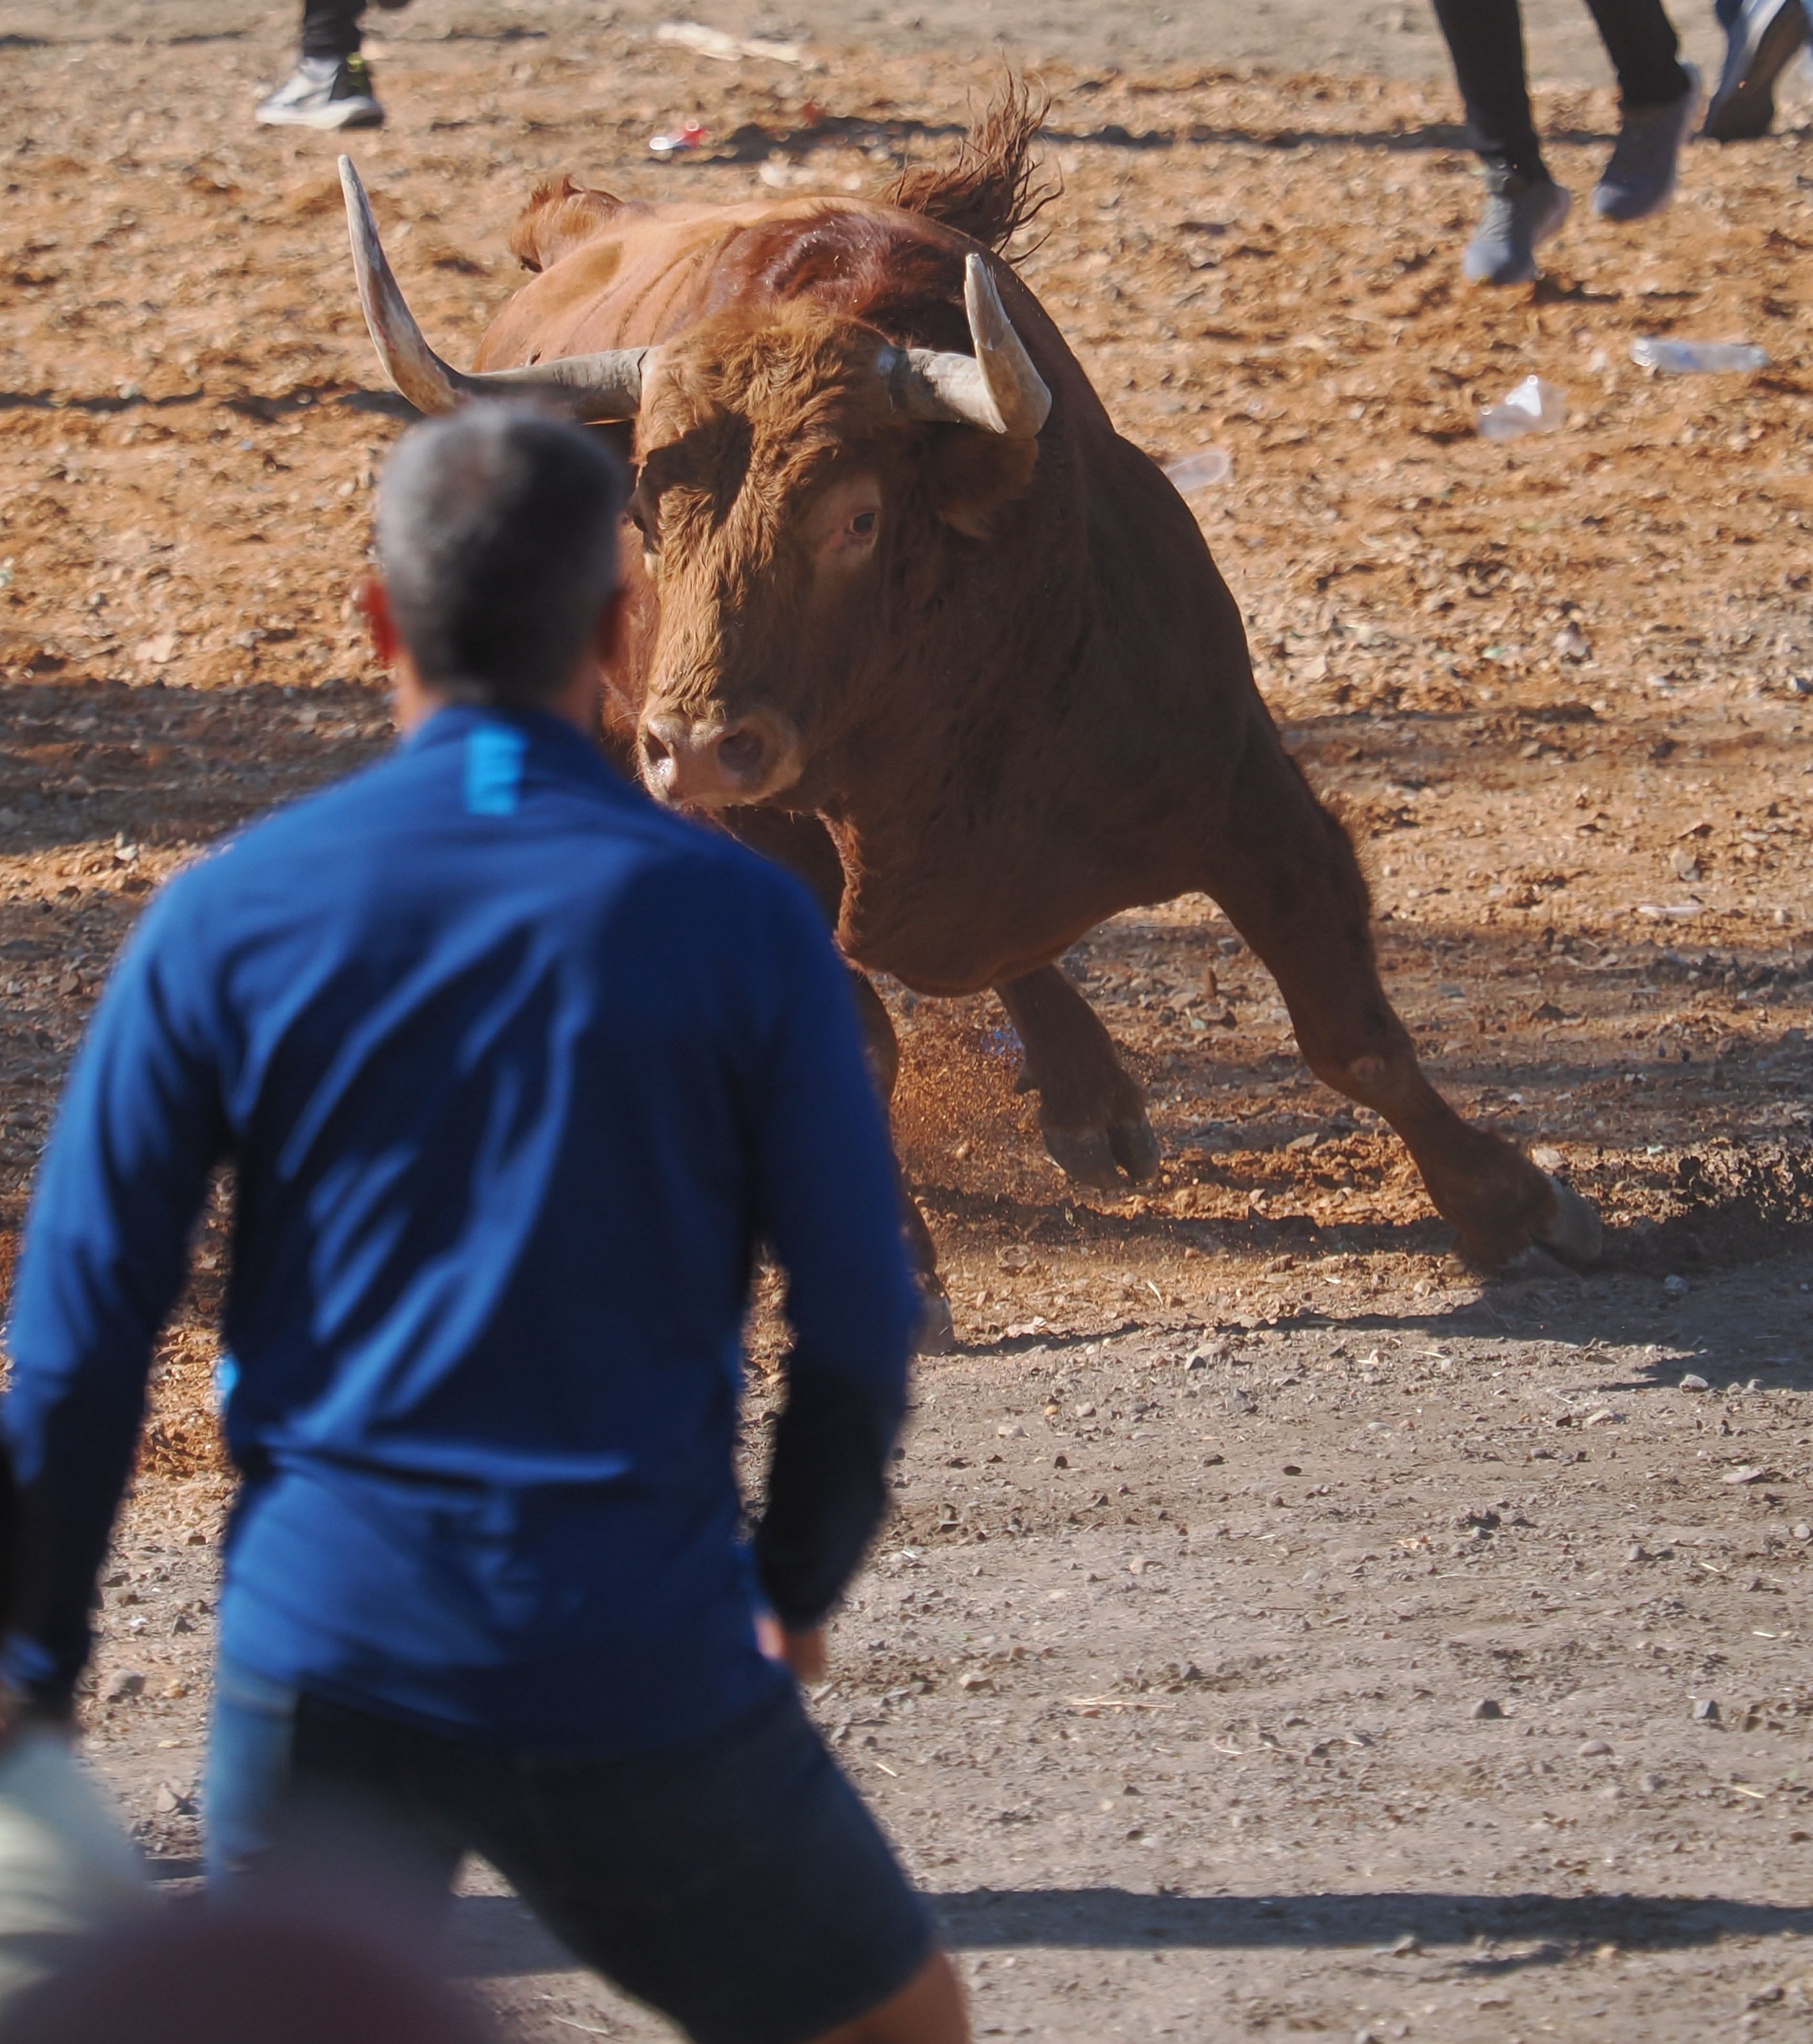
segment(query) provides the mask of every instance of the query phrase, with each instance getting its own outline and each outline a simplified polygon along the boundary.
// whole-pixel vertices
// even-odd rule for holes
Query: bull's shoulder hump
[[[858,198],[801,194],[782,199],[754,199],[729,206],[677,202],[629,209],[528,282],[499,315],[482,342],[474,367],[493,368],[617,347],[646,346],[672,336],[728,287],[736,296],[760,288],[759,276],[784,252],[812,237],[846,233],[966,248],[963,237],[916,215]]]
[[[676,203],[628,209],[528,282],[497,317],[482,341],[475,367],[500,367],[613,348],[646,346],[667,336],[702,290],[727,237],[763,215],[759,204],[736,208]]]

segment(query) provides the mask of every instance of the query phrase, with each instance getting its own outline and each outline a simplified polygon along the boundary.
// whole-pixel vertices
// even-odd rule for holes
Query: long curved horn
[[[369,332],[382,366],[397,390],[422,413],[432,414],[449,413],[471,398],[539,394],[559,403],[584,422],[632,418],[638,411],[651,348],[616,349],[506,370],[469,373],[454,369],[430,348],[405,301],[384,253],[369,200],[351,159],[342,155],[339,164],[359,294]]]
[[[914,417],[971,425],[1011,438],[1036,438],[1051,410],[1052,398],[1004,309],[993,278],[982,257],[972,252],[965,261],[965,303],[974,352],[973,355],[926,349],[887,350],[881,367],[904,409]]]

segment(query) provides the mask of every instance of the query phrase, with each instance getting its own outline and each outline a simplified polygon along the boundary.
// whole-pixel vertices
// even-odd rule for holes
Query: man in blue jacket
[[[234,1168],[233,1258],[224,1322],[226,1437],[244,1482],[229,1542],[207,1796],[212,1865],[229,1878],[257,1858],[285,1811],[334,1798],[380,1813],[448,1874],[467,1848],[490,1858],[580,1956],[707,2044],[955,2044],[966,2034],[960,1994],[918,1898],[803,1712],[793,1679],[820,1662],[819,1629],[880,1519],[916,1312],[886,1135],[841,967],[811,899],[779,870],[657,807],[613,773],[594,746],[601,674],[617,646],[620,470],[595,439],[542,413],[493,405],[413,432],[386,474],[369,609],[379,651],[395,664],[402,745],[385,763],[269,819],[171,882],[144,919],[91,1024],[36,1190],[12,1310],[13,1387],[4,1412],[28,1516],[23,1608],[2,1662],[18,1709],[64,1713],[88,1652],[87,1606],[137,1437],[151,1346],[182,1281],[187,1239],[217,1164]],[[758,1241],[784,1266],[794,1340],[764,1516],[746,1544],[733,1467],[741,1321]]]

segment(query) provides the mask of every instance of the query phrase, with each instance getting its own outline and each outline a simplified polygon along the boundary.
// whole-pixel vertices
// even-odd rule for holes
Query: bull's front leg
[[[1596,1208],[1580,1194],[1542,1170],[1511,1142],[1464,1120],[1423,1075],[1408,1033],[1389,1003],[1376,970],[1367,886],[1345,832],[1320,805],[1274,736],[1251,748],[1227,817],[1214,838],[1202,882],[1277,982],[1306,1059],[1320,1079],[1385,1118],[1408,1147],[1436,1208],[1458,1229],[1465,1253],[1486,1268],[1503,1268],[1538,1244],[1575,1266],[1590,1266],[1599,1256],[1602,1229]]]
[[[1150,1179],[1158,1170],[1160,1154],[1140,1088],[1124,1069],[1112,1039],[1084,997],[1057,966],[1049,966],[996,987],[1025,1048],[1027,1077],[1039,1095],[1041,1134],[1053,1160],[1074,1181],[1104,1189]]]
[[[736,837],[800,876],[813,891],[832,928],[835,928],[845,879],[835,846],[819,819],[752,807],[731,810],[724,820]],[[930,1231],[896,1158],[896,1169],[903,1230],[925,1304],[917,1339],[920,1354],[945,1354],[955,1344],[953,1318]],[[891,1108],[901,1062],[897,1037],[887,1009],[865,972],[851,966],[851,983],[873,1077],[884,1104]]]
[[[895,1166],[904,1231],[924,1304],[916,1340],[919,1354],[947,1354],[955,1344],[954,1320],[946,1289],[939,1272],[937,1251],[927,1224],[896,1157]],[[897,1036],[886,1006],[865,973],[852,966],[850,978],[871,1070],[882,1101],[890,1107],[898,1076],[900,1055]]]

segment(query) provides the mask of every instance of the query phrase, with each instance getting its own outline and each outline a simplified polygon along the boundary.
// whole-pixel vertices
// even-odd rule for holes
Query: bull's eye
[[[868,568],[874,557],[885,507],[877,478],[858,473],[832,481],[808,515],[804,533],[813,559],[831,574],[846,576]]]
[[[654,551],[657,548],[659,526],[656,514],[638,492],[631,496],[625,507],[627,517],[639,532],[645,551]]]

